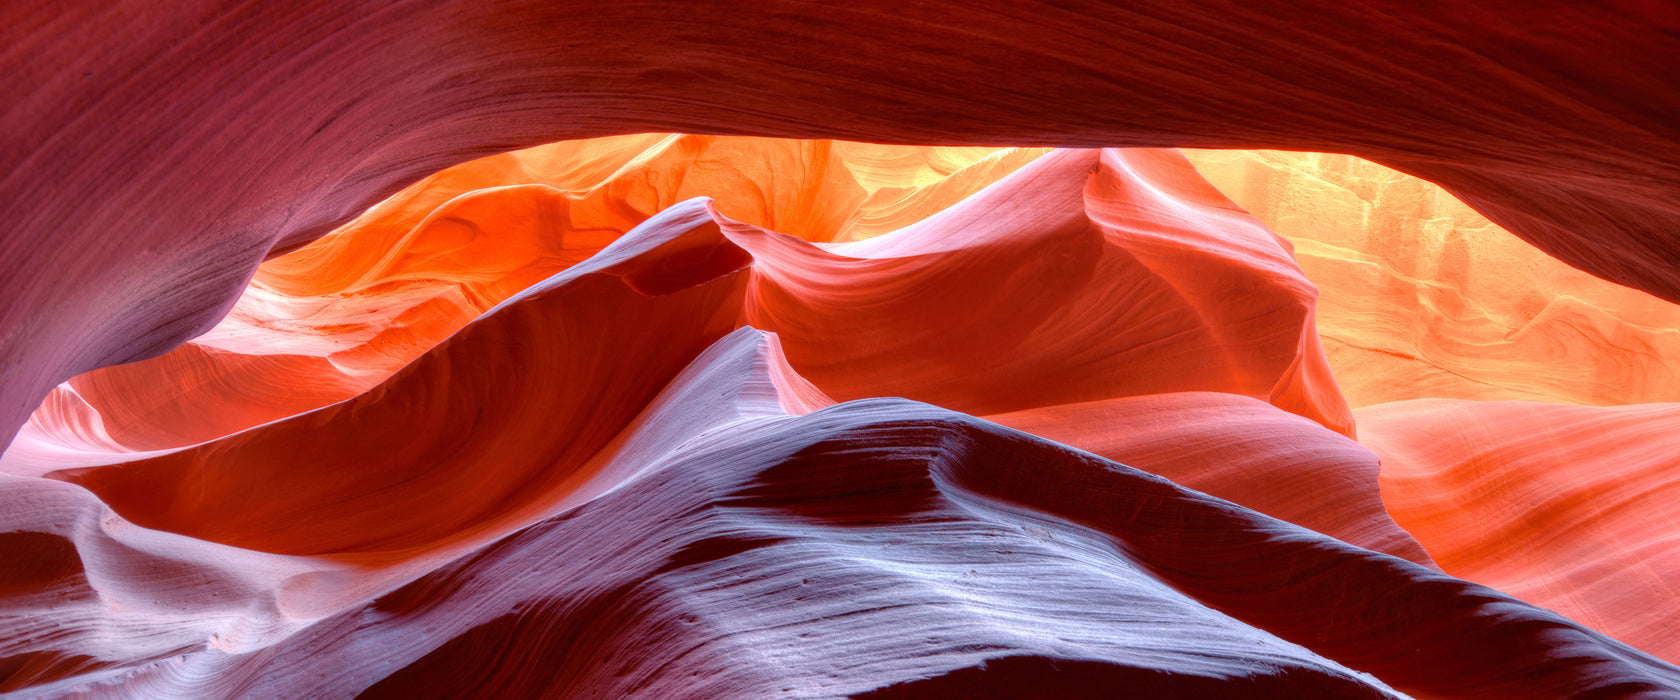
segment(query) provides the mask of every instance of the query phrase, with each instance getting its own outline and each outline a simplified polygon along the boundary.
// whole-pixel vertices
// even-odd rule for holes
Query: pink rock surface
[[[1666,692],[1680,686],[1680,670],[1560,615],[1442,573],[1381,508],[1371,454],[1341,434],[1275,405],[1290,392],[1138,394],[1130,375],[1088,369],[1168,362],[1146,379],[1243,391],[1250,376],[1275,385],[1321,358],[1307,342],[1312,294],[1277,240],[1214,193],[1172,152],[1066,151],[1039,158],[972,197],[903,230],[861,242],[819,245],[726,218],[706,199],[672,205],[584,261],[508,298],[360,396],[195,446],[142,453],[90,449],[6,455],[3,528],[21,558],[0,594],[7,690],[33,695],[320,696],[502,695],[809,696],[1144,692],[1169,695],[1383,697],[1392,695],[1518,697]],[[1307,526],[1295,525],[1070,447],[907,399],[836,399],[939,391],[970,406],[1026,406],[998,420],[1147,467]],[[963,393],[919,362],[988,349],[993,331],[947,342],[1006,309],[1026,332],[992,365],[974,364]],[[1024,253],[1073,244],[1085,252],[1085,274],[1035,272],[1036,286],[1009,287]],[[1197,306],[1198,286],[1236,285],[1260,301],[1274,284],[1282,304]],[[821,352],[854,354],[853,365],[903,368],[851,375],[824,370]],[[1164,280],[1181,280],[1165,301],[1117,305]],[[908,319],[871,333],[871,318],[837,301]],[[1047,289],[1061,302],[1038,321],[1030,291]],[[1297,354],[1268,362],[1267,346]]]
[[[0,63],[13,107],[0,114],[5,178],[0,179],[1,267],[0,438],[6,442],[53,386],[86,370],[155,355],[208,329],[229,308],[259,260],[317,237],[422,176],[471,158],[565,138],[659,130],[933,143],[1086,146],[1266,147],[1355,153],[1440,183],[1513,232],[1582,269],[1680,301],[1674,270],[1680,147],[1671,115],[1680,109],[1671,77],[1680,16],[1665,2],[1424,8],[1405,1],[1356,6],[1317,1],[1239,7],[1199,2],[1074,8],[972,3],[821,5],[744,9],[734,3],[373,3],[350,13],[320,5],[227,7],[217,3],[13,3],[0,11]]]
[[[1551,613],[1399,559],[1364,550],[1103,459],[945,410],[899,400],[863,400],[814,411],[824,401],[785,366],[773,336],[743,328],[723,338],[674,379],[629,428],[573,504],[485,544],[375,568],[223,548],[131,525],[67,483],[6,477],[8,488],[85,517],[69,538],[86,555],[57,580],[27,582],[56,596],[8,601],[7,618],[22,625],[55,625],[53,634],[10,643],[35,659],[71,657],[67,650],[98,651],[99,663],[35,667],[34,691],[208,696],[623,695],[706,697],[774,694],[920,696],[990,690],[995,696],[1135,691],[1165,695],[1389,697],[1398,690],[1427,695],[1519,697],[1656,692],[1680,682],[1677,670]],[[138,666],[111,657],[151,648]],[[70,669],[90,676],[55,679]]]
[[[1275,238],[1198,180],[1183,159],[1172,152],[1070,151],[1042,158],[946,211],[889,236],[829,248],[720,217],[711,202],[694,201],[668,209],[635,239],[624,238],[589,260],[515,296],[367,393],[337,404],[205,444],[117,466],[95,467],[122,458],[89,451],[86,470],[65,459],[54,472],[88,487],[135,523],[247,548],[287,553],[353,556],[433,546],[525,504],[547,502],[570,486],[573,472],[600,450],[697,351],[742,323],[778,332],[792,367],[835,400],[901,395],[979,414],[1170,390],[1217,390],[1254,394],[1348,431],[1352,421],[1328,377],[1309,322],[1313,292]],[[21,452],[7,460],[16,473],[39,473],[57,457]],[[413,436],[414,427],[452,415],[476,416],[468,426]],[[1234,287],[1245,291],[1244,304],[1217,304]],[[512,376],[486,368],[485,357],[498,357]],[[555,431],[572,437],[563,447],[546,447]],[[441,508],[422,523],[404,513]],[[497,465],[494,479],[478,474],[488,463]],[[297,526],[275,531],[272,522],[294,520]]]
[[[1363,446],[1310,421],[1249,398],[1228,393],[1178,392],[1052,406],[991,416],[986,419],[1170,479],[1176,483],[1362,547],[1433,567],[1429,553],[1388,516],[1378,485],[1378,456]]]
[[[722,223],[731,237],[758,259],[740,321],[782,333],[796,367],[834,397],[905,396],[980,414],[1116,396],[1180,390],[1215,390],[1254,395],[1348,433],[1352,419],[1332,382],[1310,322],[1314,293],[1277,239],[1211,189],[1170,151],[1067,152],[1034,161],[1038,153],[1007,151],[913,180],[868,174],[866,154],[904,158],[975,158],[963,152],[847,144],[639,137],[590,143],[636,167],[551,167],[567,189],[501,185],[446,197],[476,175],[504,183],[510,164],[487,161],[442,174],[318,243],[266,265],[231,316],[210,333],[159,359],[89,373],[59,388],[18,439],[0,467],[21,470],[32,454],[106,453],[183,447],[350,398],[395,371],[536,276],[558,272],[617,236],[678,187],[736,187],[751,175],[753,187],[713,204],[745,212],[744,221]],[[878,240],[819,247],[747,223],[780,222],[815,240],[873,238],[872,224],[925,220]],[[819,169],[751,169],[762,157],[800,155]],[[577,145],[559,145],[500,159],[543,163],[555,153],[592,154]],[[853,188],[849,199],[818,196],[835,176]],[[960,196],[1009,176],[969,202]],[[519,177],[543,180],[526,165]]]
[[[1673,435],[1680,422],[1680,404],[1592,407],[1524,402],[1421,400],[1371,406],[1358,412],[1363,441],[1383,456],[1382,497],[1397,521],[1418,538],[1448,573],[1500,589],[1514,596],[1557,611],[1672,662],[1680,662],[1680,591],[1673,585],[1680,577],[1676,508],[1680,501],[1680,448]]]
[[[1315,293],[1278,239],[1201,180],[1176,151],[1111,150],[1058,152],[1037,160],[978,194],[893,235],[826,247],[726,223],[723,230],[756,259],[744,322],[779,333],[794,368],[838,401],[884,395],[905,397],[979,415],[1078,401],[1173,391],[1222,391],[1253,396],[1351,434],[1351,417],[1331,378],[1311,322]]]
[[[1433,5],[1399,2],[1049,4],[972,3],[370,2],[359,6],[71,1],[0,6],[0,445],[0,695],[113,697],[1066,695],[1136,693],[1188,697],[1680,697],[1672,636],[1673,457],[1662,441],[1669,409],[1400,403],[1367,407],[1378,476],[1320,346],[1313,289],[1281,240],[1203,181],[1177,153],[1115,146],[1259,147],[1351,153],[1430,180],[1541,250],[1590,273],[1680,302],[1679,12],[1665,2]],[[1107,148],[1049,153],[633,136],[443,168],[534,144],[656,130],[913,143]],[[1179,418],[1127,432],[1113,422],[1142,413]],[[298,253],[258,276],[260,260]]]
[[[742,220],[817,242],[871,236],[920,220],[995,181],[1046,151],[1042,149],[931,148],[682,135],[645,134],[552,144],[472,161],[428,177],[318,241],[263,265],[228,316],[208,333],[159,358],[88,372],[55,389],[15,442],[18,450],[146,451],[188,446],[353,397],[370,388],[509,296],[576,264],[666,206],[712,192],[719,207]]]

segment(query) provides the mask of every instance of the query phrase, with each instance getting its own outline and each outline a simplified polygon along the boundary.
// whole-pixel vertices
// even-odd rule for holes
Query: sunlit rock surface
[[[1322,291],[1316,320],[1339,385],[1357,410],[1360,440],[1381,454],[1382,497],[1392,515],[1452,574],[1489,585],[1567,615],[1670,660],[1680,659],[1680,593],[1668,582],[1680,579],[1677,550],[1680,456],[1673,436],[1680,420],[1680,306],[1570,269],[1510,235],[1431,184],[1349,156],[1258,151],[1191,151],[1186,154],[1211,181],[1291,242],[1297,260]]]
[[[0,693],[10,697],[1072,697],[1680,697],[1673,577],[1673,306],[1592,280],[1507,242],[1445,193],[1567,265],[1678,301],[1680,13],[1661,3],[1429,6],[1412,3],[1115,4],[371,2],[360,6],[187,3],[9,3],[0,18],[0,443]],[[1174,151],[1116,147],[1271,148],[1349,153],[1430,180],[1442,191],[1346,156],[1197,155],[1226,198]],[[939,148],[744,139],[745,135],[986,146]]]
[[[674,3],[465,1],[371,2],[350,13],[325,4],[247,5],[23,0],[0,9],[0,90],[11,107],[1,112],[0,266],[0,441],[7,441],[54,386],[82,372],[162,353],[212,327],[233,304],[258,261],[318,237],[428,174],[477,157],[559,140],[659,130],[927,144],[1255,147],[1353,153],[1439,183],[1503,226],[1574,266],[1679,301],[1680,97],[1671,69],[1680,50],[1680,14],[1664,2],[1516,4],[1434,7],[1398,0],[1351,6],[1337,0],[1241,5],[1192,1],[1078,7],[981,2],[822,4],[750,7],[720,0]]]
[[[1340,388],[1353,406],[1420,398],[1538,401],[1600,405],[1680,401],[1680,305],[1601,280],[1565,265],[1513,236],[1432,184],[1350,156],[1262,151],[1188,151],[1187,155],[1214,185],[1293,244],[1295,258],[1322,292],[1316,320]]]
[[[1217,192],[1176,151],[940,149],[649,135],[560,144],[474,162],[432,177],[316,243],[266,264],[234,312],[210,334],[161,358],[83,376],[55,390],[0,461],[15,565],[4,593],[6,689],[31,694],[227,696],[614,695],[686,696],[1136,692],[1179,695],[1382,697],[1391,695],[1525,697],[1680,688],[1680,670],[1623,643],[1672,655],[1656,637],[1676,601],[1646,590],[1639,624],[1607,625],[1621,579],[1568,572],[1571,564],[1664,567],[1660,540],[1623,527],[1618,557],[1585,559],[1574,549],[1516,566],[1477,550],[1469,519],[1413,538],[1427,498],[1453,498],[1452,480],[1385,450],[1410,438],[1379,420],[1376,454],[1358,443],[1313,325],[1316,294],[1282,241]],[[1485,534],[1513,546],[1536,534],[1519,526]],[[1641,478],[1665,478],[1660,453]],[[723,196],[671,201],[711,186]]]
[[[1347,432],[1352,426],[1311,331],[1312,291],[1275,237],[1204,184],[1176,152],[1063,151],[1036,160],[974,196],[889,236],[823,247],[714,214],[722,203],[692,200],[663,212],[673,222],[624,241],[505,302],[372,390],[339,404],[178,452],[73,475],[136,522],[241,546],[303,554],[338,554],[423,546],[469,529],[513,497],[541,500],[536,475],[569,473],[611,439],[682,364],[734,326],[750,325],[778,333],[791,366],[834,400],[898,395],[980,415],[1066,403],[1177,390],[1246,393]],[[99,446],[47,440],[84,424],[47,410],[0,465],[13,473],[37,474],[128,460]],[[420,420],[462,413],[477,416],[469,431],[440,431],[392,452],[376,436],[410,435]],[[366,506],[343,505],[281,532],[269,523],[316,512],[318,501],[337,489],[362,494]],[[423,526],[396,516],[412,504],[459,502],[450,516]],[[486,462],[500,464],[495,480],[477,474]],[[1243,304],[1219,303],[1233,289],[1243,290]],[[247,373],[242,380],[266,385],[269,375]],[[584,218],[571,223],[588,232],[597,228]],[[415,460],[438,462],[417,475]],[[549,450],[555,431],[570,438]],[[322,337],[296,328],[283,336]]]
[[[708,195],[740,221],[819,242],[867,238],[917,221],[953,204],[1043,154],[1046,149],[911,148],[837,142],[807,142],[676,135],[636,135],[553,144],[469,162],[424,179],[320,240],[262,266],[227,318],[207,333],[160,358],[89,372],[54,390],[16,442],[60,449],[138,451],[187,446],[352,397],[382,380],[505,298],[588,257],[651,215],[683,199]]]

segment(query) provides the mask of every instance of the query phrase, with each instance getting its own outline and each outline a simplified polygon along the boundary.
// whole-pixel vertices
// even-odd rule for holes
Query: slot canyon
[[[0,647],[0,698],[1109,698],[1680,698],[1680,6],[1668,0],[1585,2],[949,2],[386,0],[316,3],[23,0],[0,8]]]

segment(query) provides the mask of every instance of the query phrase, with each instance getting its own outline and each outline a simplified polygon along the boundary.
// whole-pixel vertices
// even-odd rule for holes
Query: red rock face
[[[1361,161],[1318,160],[1221,177],[1219,156],[1196,157],[1227,198],[1177,151],[1114,146],[1272,147],[1350,152],[1432,180],[1541,250],[1589,272],[1677,301],[1677,11],[1660,5],[1446,8],[1315,3],[1231,9],[1188,3],[1118,7],[491,3],[429,2],[338,13],[319,8],[62,4],[0,8],[5,92],[0,290],[0,693],[8,696],[351,697],[1167,696],[1172,697],[1602,697],[1679,695],[1672,423],[1672,399],[1676,306],[1519,259],[1468,231],[1445,195]],[[996,146],[952,148],[631,133],[652,130]],[[1325,181],[1367,199],[1299,198]],[[1408,228],[1404,215],[1455,223]]]
[[[1352,422],[1316,338],[1313,290],[1281,241],[1205,183],[1176,152],[953,150],[641,135],[565,144],[478,161],[430,178],[330,236],[265,266],[235,312],[212,333],[162,358],[84,376],[56,390],[2,460],[19,552],[6,608],[24,633],[9,639],[10,689],[55,694],[90,688],[193,695],[544,694],[756,695],[805,686],[817,694],[932,694],[1133,688],[1159,694],[1532,696],[1676,686],[1680,672],[1602,633],[1660,652],[1661,613],[1635,628],[1602,624],[1622,604],[1599,578],[1565,579],[1584,624],[1439,572],[1434,545],[1458,574],[1555,608],[1531,583],[1575,560],[1567,550],[1524,570],[1410,533],[1420,500],[1456,484],[1387,465],[1350,437]],[[1625,566],[1661,566],[1663,560],[1622,534]],[[671,203],[671,190],[704,185],[725,195]],[[1377,421],[1379,451],[1410,437]],[[184,653],[196,670],[186,679],[159,663]],[[1647,588],[1641,609],[1672,610],[1675,602]],[[771,644],[777,659],[745,665],[737,657]]]
[[[218,4],[13,3],[3,11],[7,91],[16,106],[3,113],[7,175],[0,183],[0,219],[9,223],[3,246],[0,431],[9,436],[53,385],[86,370],[154,355],[207,329],[225,312],[261,257],[311,240],[418,178],[470,158],[561,139],[655,130],[999,145],[1266,147],[1355,153],[1442,184],[1515,233],[1591,272],[1677,301],[1674,182],[1680,181],[1671,58],[1680,53],[1680,14],[1661,1],[1533,7],[1529,2],[1432,9],[1398,1],[1354,8],[1328,0],[1240,8],[1174,1],[1135,7],[867,3],[838,11],[817,5],[754,11],[723,2],[641,5],[537,2],[374,4],[346,14],[315,6],[225,8]]]
[[[1448,573],[1486,584],[1561,613],[1667,659],[1680,659],[1680,641],[1672,632],[1680,622],[1680,595],[1671,584],[1680,574],[1680,560],[1673,545],[1677,454],[1672,432],[1680,406],[1671,403],[1613,407],[1590,407],[1540,403],[1419,400],[1372,406],[1359,413],[1363,439],[1383,457],[1382,488],[1385,502],[1398,522],[1418,537]]]
[[[134,451],[183,447],[349,398],[371,387],[507,297],[583,260],[660,210],[693,196],[708,196],[747,224],[772,227],[817,242],[878,235],[935,213],[1045,153],[1045,149],[913,149],[830,142],[786,142],[692,136],[639,135],[554,144],[470,162],[429,177],[315,243],[263,265],[226,319],[209,333],[156,361],[116,366],[81,375],[49,395],[49,404],[74,413],[26,425],[17,443],[79,449]],[[175,387],[166,393],[147,389],[159,385]]]

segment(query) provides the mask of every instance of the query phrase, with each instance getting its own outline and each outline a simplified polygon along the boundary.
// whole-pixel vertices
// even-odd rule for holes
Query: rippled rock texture
[[[1603,406],[1680,401],[1680,306],[1579,272],[1540,252],[1429,183],[1350,156],[1251,151],[1194,151],[1187,153],[1203,175],[1292,244],[1295,258],[1321,291],[1316,320],[1340,388],[1353,406],[1420,398],[1539,401]]]
[[[1680,13],[1662,3],[1428,6],[1413,3],[1103,4],[368,3],[357,6],[15,2],[0,8],[0,165],[0,435],[0,695],[11,697],[1680,697],[1677,412],[1680,124]],[[1175,151],[1156,146],[1334,151],[1359,156]]]
[[[1638,0],[1608,4],[1499,2],[1447,7],[1392,0],[1350,6],[1338,0],[1243,5],[1175,0],[1142,3],[862,2],[839,8],[804,2],[744,8],[735,2],[573,2],[436,0],[299,5],[25,0],[0,7],[0,90],[12,106],[0,113],[0,222],[0,290],[0,439],[7,439],[55,385],[87,370],[156,355],[209,329],[229,308],[260,259],[318,237],[423,176],[476,157],[560,140],[648,131],[744,134],[922,144],[1264,148],[1352,153],[1441,184],[1498,223],[1572,266],[1679,302],[1680,94],[1672,67],[1680,49],[1680,14],[1667,2]]]
[[[1132,693],[1187,696],[1528,696],[1676,689],[1680,671],[1624,642],[1667,657],[1674,595],[1628,578],[1664,576],[1663,536],[1638,526],[1667,512],[1660,493],[1605,526],[1560,521],[1580,541],[1563,544],[1520,521],[1492,528],[1509,504],[1535,504],[1534,489],[1462,486],[1456,453],[1405,451],[1473,423],[1428,404],[1394,421],[1372,412],[1373,437],[1361,445],[1314,326],[1318,294],[1281,239],[1207,183],[1178,151],[918,148],[722,137],[642,135],[560,143],[471,162],[427,178],[327,236],[264,265],[230,315],[210,333],[154,360],[95,371],[55,388],[1,459],[9,547],[21,553],[4,593],[6,690],[30,694],[229,696],[902,696]],[[1640,491],[1672,474],[1671,457],[1653,443],[1637,476],[1604,475],[1601,488]],[[1544,458],[1513,473],[1558,479]]]

